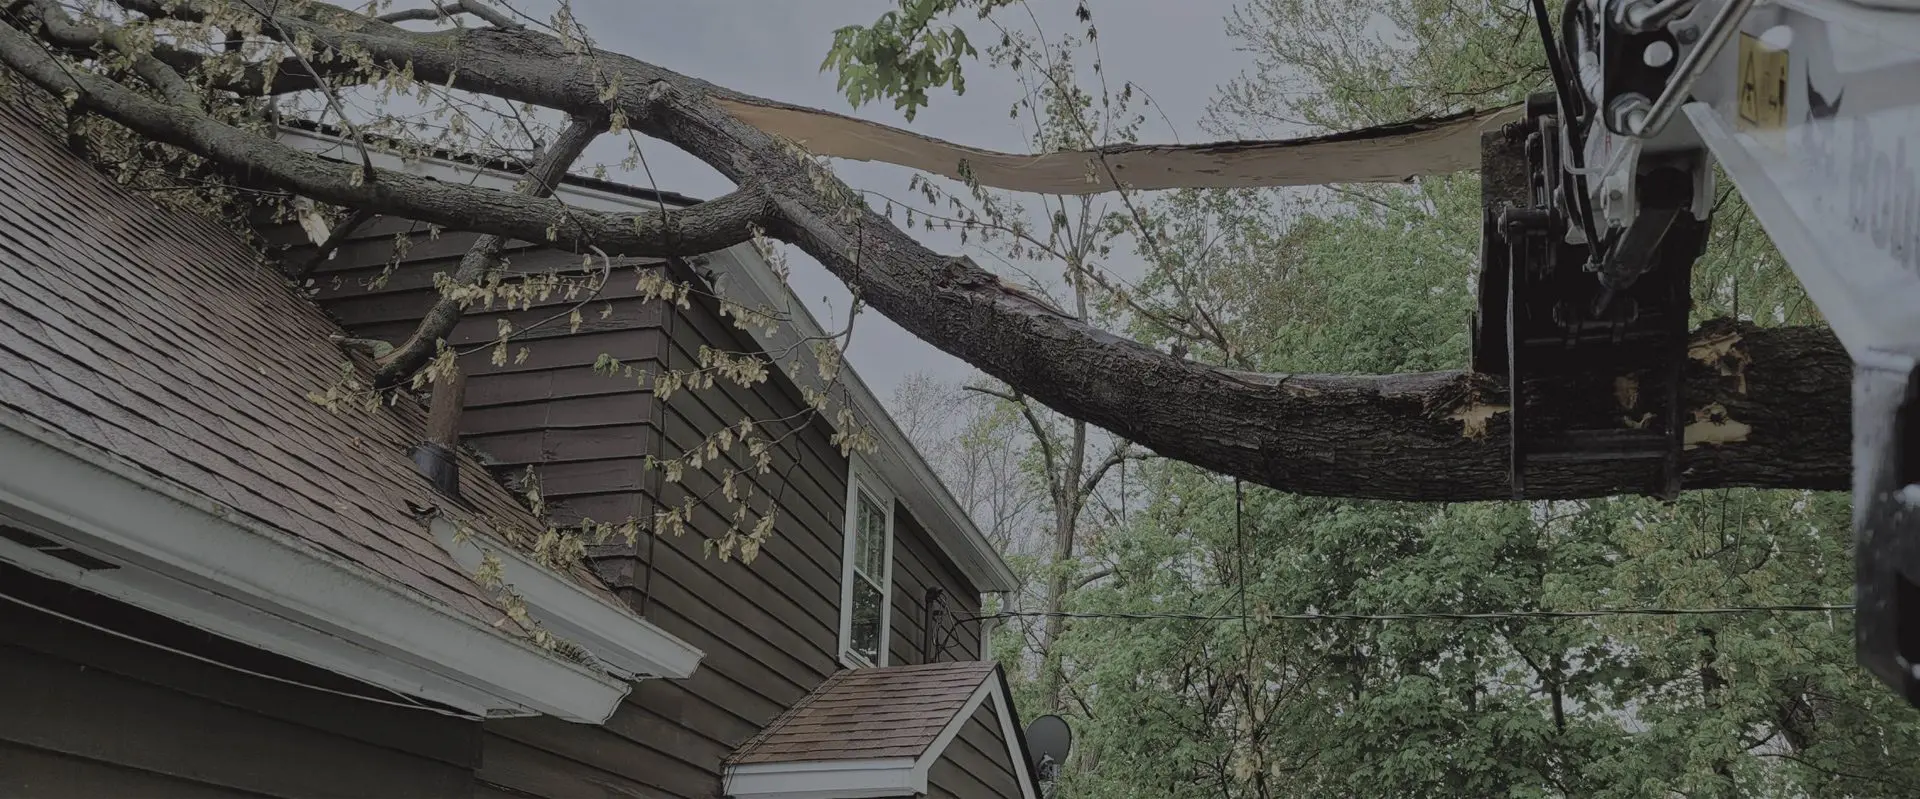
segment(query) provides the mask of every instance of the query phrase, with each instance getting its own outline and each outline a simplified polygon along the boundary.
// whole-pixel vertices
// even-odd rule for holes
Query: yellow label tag
[[[1786,126],[1786,89],[1789,61],[1788,52],[1770,48],[1761,43],[1757,37],[1742,32],[1739,43],[1739,118],[1742,128],[1778,129]]]

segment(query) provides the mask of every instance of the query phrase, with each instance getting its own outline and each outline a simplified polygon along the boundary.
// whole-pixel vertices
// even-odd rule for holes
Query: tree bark
[[[557,202],[383,172],[362,181],[359,167],[329,162],[219,122],[204,113],[159,102],[90,72],[65,69],[30,32],[0,24],[0,60],[57,96],[73,90],[88,109],[147,136],[322,201],[468,230],[632,256],[692,255],[744,242],[755,225],[815,257],[868,304],[920,338],[1064,414],[1098,426],[1168,457],[1284,491],[1377,499],[1458,501],[1508,498],[1505,389],[1496,381],[1462,372],[1357,377],[1247,373],[1182,360],[1087,324],[962,259],[936,254],[856,199],[860,196],[814,164],[802,151],[735,118],[715,100],[748,97],[617,53],[578,53],[554,37],[527,30],[474,29],[415,34],[321,2],[278,14],[275,28],[319,48],[367,53],[377,64],[409,66],[414,79],[578,114],[619,113],[632,127],[692,154],[741,186],[734,194],[681,211],[614,214],[562,208]],[[1850,360],[1825,330],[1765,330],[1721,324],[1702,329],[1687,379],[1688,404],[1700,427],[1684,459],[1686,487],[1742,486],[1843,489],[1848,482]],[[1587,497],[1642,490],[1651,480],[1637,464],[1544,465],[1528,472],[1529,497]],[[1592,406],[1529,413],[1580,413],[1589,428],[1632,409],[1606,405],[1626,375],[1594,375],[1589,384]],[[119,0],[142,13],[192,15],[153,0]],[[358,69],[350,58],[315,58],[316,68],[350,75]]]

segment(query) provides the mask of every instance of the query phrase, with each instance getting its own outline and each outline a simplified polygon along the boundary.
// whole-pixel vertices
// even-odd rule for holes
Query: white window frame
[[[845,515],[843,522],[842,575],[838,650],[840,663],[849,668],[883,667],[888,665],[892,611],[891,607],[894,552],[896,499],[892,491],[864,459],[855,455],[849,462]],[[868,662],[866,658],[852,650],[853,600],[855,580],[864,578],[856,574],[854,548],[857,531],[859,500],[861,492],[882,505],[885,515],[885,538],[883,571],[878,586],[881,592],[881,618],[878,648],[878,662]]]

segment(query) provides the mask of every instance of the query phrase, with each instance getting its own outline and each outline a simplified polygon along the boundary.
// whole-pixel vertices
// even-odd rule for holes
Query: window
[[[892,519],[893,499],[857,458],[850,469],[844,552],[840,640],[841,662],[849,667],[886,666],[891,603]]]

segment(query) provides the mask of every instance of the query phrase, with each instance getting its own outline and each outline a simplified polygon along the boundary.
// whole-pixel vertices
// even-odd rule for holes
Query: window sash
[[[890,626],[890,554],[892,532],[890,502],[880,499],[885,495],[871,490],[860,482],[857,467],[850,479],[850,508],[845,552],[847,581],[843,588],[843,659],[852,665],[877,666],[884,663],[887,633]]]

